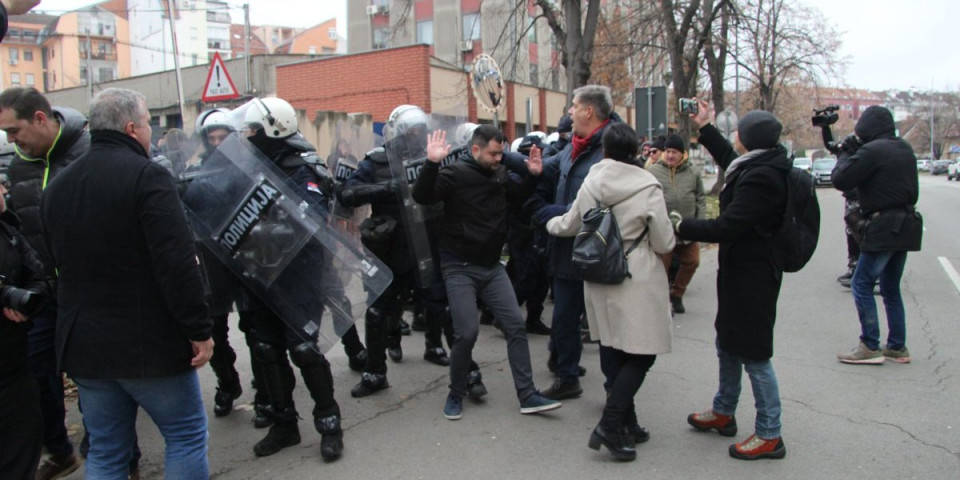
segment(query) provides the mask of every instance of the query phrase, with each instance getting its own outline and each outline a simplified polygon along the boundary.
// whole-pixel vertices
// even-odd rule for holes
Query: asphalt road
[[[747,462],[730,458],[726,446],[752,433],[753,399],[746,377],[738,415],[741,431],[735,439],[693,431],[684,420],[688,413],[709,408],[716,387],[717,367],[714,339],[716,248],[705,249],[700,268],[685,298],[687,313],[675,317],[673,353],[660,356],[636,398],[641,423],[652,431],[652,441],[639,446],[636,462],[616,463],[606,451],[594,452],[586,447],[590,431],[600,418],[604,397],[596,345],[585,345],[582,364],[588,369],[582,398],[565,401],[562,409],[539,416],[520,415],[506,360],[505,342],[497,330],[484,326],[474,354],[481,367],[490,393],[484,403],[465,402],[463,419],[452,423],[440,415],[448,384],[447,370],[422,361],[422,333],[404,338],[405,360],[388,366],[391,388],[367,399],[352,399],[347,392],[360,378],[349,370],[341,347],[330,352],[345,430],[345,454],[338,462],[327,464],[319,458],[319,436],[312,428],[309,397],[301,384],[296,392],[303,442],[266,459],[253,456],[252,447],[267,431],[253,429],[249,404],[242,404],[228,417],[214,418],[211,411],[215,380],[209,367],[200,372],[208,409],[211,473],[216,479],[329,478],[374,479],[503,478],[560,479],[628,478],[663,479],[768,479],[960,479],[960,373],[960,314],[960,230],[955,209],[960,200],[960,182],[922,175],[920,208],[927,221],[923,252],[909,255],[902,285],[907,314],[908,344],[914,363],[856,367],[837,363],[836,353],[854,348],[860,330],[850,292],[834,280],[845,268],[845,245],[842,230],[842,198],[834,189],[819,189],[823,223],[819,247],[813,260],[802,272],[786,275],[780,297],[774,358],[783,402],[783,437],[789,452],[784,460]],[[145,415],[139,423],[143,478],[162,478],[162,439]],[[553,380],[546,368],[547,338],[533,335],[530,340],[536,383],[543,389]],[[245,387],[250,379],[248,357],[238,330],[231,333]],[[69,423],[77,438],[80,429],[75,405],[68,405]],[[253,393],[247,388],[240,401],[251,402]],[[81,478],[82,469],[69,478]]]

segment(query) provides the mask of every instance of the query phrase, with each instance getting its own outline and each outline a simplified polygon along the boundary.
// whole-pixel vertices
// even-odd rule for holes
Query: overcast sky
[[[902,0],[793,0],[803,1],[820,9],[842,34],[843,46],[840,54],[851,59],[844,79],[847,86],[877,90],[918,88],[956,91],[960,90],[960,50],[955,25],[960,17],[960,0],[916,0],[909,2]],[[346,0],[249,0],[252,23],[309,27],[336,16],[342,36],[346,26]],[[89,0],[42,0],[40,8],[55,14],[96,3]],[[231,12],[234,23],[243,22],[242,11],[239,7],[244,2],[230,0],[230,4],[238,7]],[[362,2],[368,0],[348,0]]]

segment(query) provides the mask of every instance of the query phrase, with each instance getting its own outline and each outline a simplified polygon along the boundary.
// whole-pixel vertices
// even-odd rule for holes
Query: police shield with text
[[[183,197],[194,228],[205,244],[236,275],[247,291],[247,335],[262,374],[261,383],[271,399],[268,411],[274,422],[267,436],[253,448],[257,456],[266,456],[300,442],[297,412],[293,403],[294,378],[281,367],[288,350],[315,404],[313,414],[315,427],[321,435],[321,456],[328,461],[339,457],[343,448],[339,406],[333,396],[333,381],[329,363],[323,355],[352,324],[352,315],[383,292],[392,279],[391,273],[376,257],[350,241],[341,231],[328,225],[327,210],[333,182],[311,145],[299,134],[296,113],[288,102],[275,98],[255,99],[231,112],[234,125],[247,136],[229,135],[206,161]],[[347,276],[351,281],[344,285],[330,279]]]

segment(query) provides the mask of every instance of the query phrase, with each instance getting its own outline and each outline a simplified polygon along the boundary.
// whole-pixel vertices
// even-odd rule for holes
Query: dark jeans
[[[634,398],[645,379],[647,373],[656,360],[656,355],[648,355],[632,354],[601,345],[601,358],[602,368],[605,374],[609,373],[612,383],[600,423],[607,431],[613,431],[621,426],[631,426],[636,423],[636,416],[634,402]]]
[[[450,355],[451,393],[461,397],[465,396],[472,362],[472,350],[478,336],[478,316],[477,299],[482,300],[495,316],[495,325],[503,332],[507,342],[508,359],[518,397],[522,401],[535,392],[524,318],[517,303],[510,281],[503,267],[498,263],[490,268],[459,262],[444,262],[442,269],[451,311],[454,330],[454,340]]]
[[[888,327],[887,348],[898,349],[905,347],[906,328],[905,323],[905,312],[900,289],[900,284],[908,252],[861,252],[851,284],[852,292],[861,325],[861,341],[869,348],[873,350],[880,348],[880,331],[876,300],[873,294],[874,285],[879,281],[880,292],[885,308]]]
[[[547,272],[547,257],[540,252],[534,241],[534,235],[530,235],[516,235],[508,241],[508,247],[510,259],[506,268],[513,284],[516,297],[519,305],[526,305],[528,318],[532,320],[538,320],[544,309],[543,305],[549,289],[550,278]]]
[[[38,387],[31,374],[25,371],[19,374],[0,379],[0,477],[14,479],[33,479],[40,459],[42,443],[42,426]]]
[[[582,350],[581,327],[581,318],[585,310],[583,282],[578,280],[567,280],[555,277],[554,284],[554,310],[551,328],[551,339],[553,351],[557,359],[556,374],[559,379],[566,383],[579,383],[579,366]]]
[[[50,455],[65,456],[73,453],[73,447],[69,440],[65,424],[65,416],[63,379],[57,368],[55,341],[56,307],[49,305],[32,318],[33,325],[28,335],[28,352],[30,366],[39,387],[40,397],[39,401],[43,420],[43,444]]]

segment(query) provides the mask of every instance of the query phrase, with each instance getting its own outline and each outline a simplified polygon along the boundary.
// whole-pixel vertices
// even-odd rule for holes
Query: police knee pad
[[[260,341],[256,341],[252,346],[252,352],[256,360],[269,364],[280,363],[283,355],[283,351],[282,348],[272,344]]]
[[[327,362],[324,356],[313,349],[311,345],[307,343],[299,343],[291,349],[291,356],[294,364],[299,368],[310,366],[317,364],[322,364]]]

